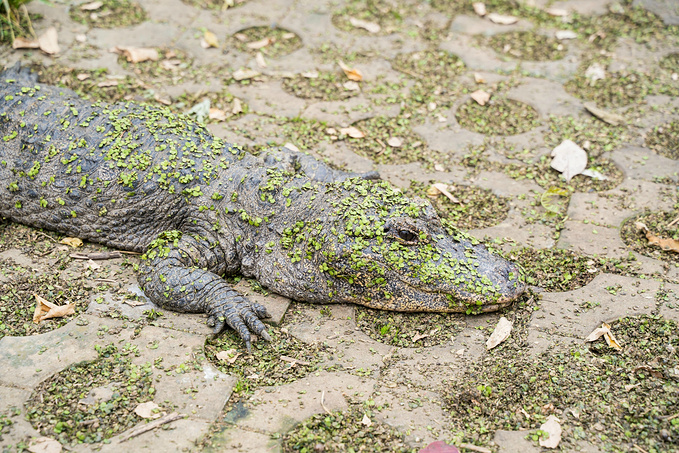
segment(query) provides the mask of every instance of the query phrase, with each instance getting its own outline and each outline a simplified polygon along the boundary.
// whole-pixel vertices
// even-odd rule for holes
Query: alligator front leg
[[[230,287],[228,283],[215,272],[222,273],[225,267],[224,257],[216,254],[215,247],[209,246],[207,239],[175,231],[166,231],[154,240],[145,254],[139,267],[138,281],[147,296],[156,304],[164,308],[179,312],[208,313],[208,325],[214,328],[214,335],[218,334],[227,325],[237,331],[246,344],[247,349],[251,352],[251,331],[269,342],[271,339],[260,319],[269,317],[265,307],[260,304],[252,302]]]

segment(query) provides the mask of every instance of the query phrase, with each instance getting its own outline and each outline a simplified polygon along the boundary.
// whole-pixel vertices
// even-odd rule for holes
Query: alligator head
[[[421,199],[410,199],[384,182],[374,182],[353,178],[345,181],[326,185],[322,195],[309,198],[304,221],[291,219],[287,223],[288,227],[279,232],[283,254],[275,253],[269,258],[279,262],[269,269],[281,270],[257,275],[258,279],[275,291],[293,298],[317,303],[350,302],[374,308],[398,311],[469,312],[493,311],[509,304],[524,292],[525,286],[517,266],[492,253],[475,239],[455,229],[439,218],[429,202]]]

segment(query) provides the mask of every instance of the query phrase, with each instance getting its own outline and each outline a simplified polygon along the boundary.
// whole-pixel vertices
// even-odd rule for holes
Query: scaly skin
[[[144,252],[138,279],[148,298],[161,307],[182,312],[205,312],[216,334],[227,325],[239,332],[249,350],[251,332],[269,338],[261,319],[267,317],[265,308],[246,299],[231,288],[221,276],[239,274],[255,278],[271,290],[296,300],[317,303],[351,302],[375,308],[401,311],[476,312],[496,310],[514,301],[525,289],[516,267],[440,220],[428,202],[408,199],[371,173],[361,176],[335,171],[305,155],[281,149],[257,158],[209,134],[205,128],[186,117],[162,109],[129,103],[111,105],[91,104],[69,90],[38,84],[33,76],[17,65],[0,76],[0,215],[15,222],[56,231],[119,249]]]

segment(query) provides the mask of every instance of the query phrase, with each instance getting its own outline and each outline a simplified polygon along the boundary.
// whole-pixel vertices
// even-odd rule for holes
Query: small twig
[[[321,396],[320,403],[322,407],[328,415],[332,415],[331,411],[326,407],[324,403],[324,398],[325,392],[323,389]]]
[[[397,70],[401,72],[403,72],[414,77],[418,79],[423,79],[424,77],[423,75],[407,69],[402,67],[399,67]]]
[[[27,9],[25,5],[23,4],[22,3],[21,8],[25,15],[28,22],[28,27],[31,34],[34,39],[37,40],[38,38],[32,26],[32,23]]]
[[[118,440],[119,442],[123,442],[131,438],[139,435],[163,425],[184,417],[184,415],[176,412],[169,413],[170,414],[141,426],[130,430],[128,432],[121,435]]]
[[[677,413],[671,416],[668,416],[668,417],[664,419],[668,421],[669,421],[674,419],[678,417],[679,417],[679,413]]]
[[[638,451],[642,453],[648,453],[648,452],[639,446],[635,444],[635,445],[632,446]]]
[[[489,449],[471,444],[464,443],[459,445],[459,447],[465,449],[475,451],[481,453],[491,453],[493,452]]]
[[[52,237],[40,231],[36,230],[34,230],[35,233],[45,237],[46,238],[56,243],[59,243],[59,241]]]
[[[279,358],[283,361],[289,362],[293,364],[306,365],[310,365],[310,362],[305,361],[286,356],[283,355]]]
[[[122,258],[121,252],[117,251],[111,252],[104,252],[82,253],[75,253],[68,255],[72,258],[77,259],[90,260],[88,259],[95,260],[105,260],[109,259]]]
[[[679,216],[677,216],[674,220],[667,225],[667,227],[671,227],[672,226],[676,223],[679,222]]]

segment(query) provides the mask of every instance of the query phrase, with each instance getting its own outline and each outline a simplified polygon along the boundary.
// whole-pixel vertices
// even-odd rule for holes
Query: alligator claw
[[[239,296],[239,302],[233,303],[228,303],[214,308],[206,323],[213,328],[213,336],[217,336],[224,328],[227,325],[237,332],[244,342],[249,353],[251,353],[251,333],[254,333],[266,341],[271,341],[271,337],[266,330],[266,325],[262,323],[261,319],[270,317],[266,309],[263,305],[249,301]]]

